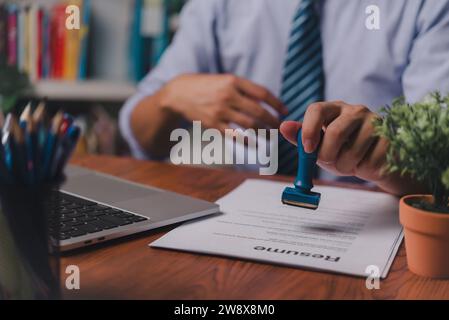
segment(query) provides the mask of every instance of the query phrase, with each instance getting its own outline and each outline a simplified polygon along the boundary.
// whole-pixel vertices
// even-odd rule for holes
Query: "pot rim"
[[[449,213],[445,213],[441,212],[441,213],[431,211],[427,211],[427,210],[414,207],[408,204],[406,201],[407,200],[415,198],[429,198],[433,197],[432,195],[428,194],[417,194],[413,195],[408,195],[404,196],[400,199],[400,203],[412,209],[414,213],[415,214],[424,215],[432,217],[438,219],[449,219]]]
[[[416,208],[406,203],[406,200],[414,198],[428,198],[432,195],[409,195],[401,198],[400,202],[399,219],[404,228],[404,229],[424,234],[435,237],[440,237],[449,238],[449,214],[445,213],[436,213],[424,210],[425,209]]]

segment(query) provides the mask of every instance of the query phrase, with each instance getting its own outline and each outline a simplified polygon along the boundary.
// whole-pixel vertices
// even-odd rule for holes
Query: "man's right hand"
[[[201,121],[203,126],[210,128],[215,128],[223,132],[234,123],[245,129],[250,128],[279,128],[280,120],[260,105],[263,101],[282,115],[286,115],[288,111],[281,101],[265,88],[250,81],[233,75],[222,75],[186,74],[172,80],[158,92],[160,103],[162,107],[178,114],[190,121]]]

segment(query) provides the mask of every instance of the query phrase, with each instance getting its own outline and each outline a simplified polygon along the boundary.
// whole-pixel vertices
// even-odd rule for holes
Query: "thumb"
[[[284,121],[280,126],[280,131],[282,135],[286,140],[295,145],[297,145],[297,138],[298,130],[302,127],[302,123],[301,122],[293,121]]]

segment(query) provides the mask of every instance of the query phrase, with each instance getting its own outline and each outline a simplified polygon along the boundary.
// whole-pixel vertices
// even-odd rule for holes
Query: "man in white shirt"
[[[180,27],[171,46],[167,50],[159,64],[140,84],[138,93],[129,100],[121,112],[120,125],[123,134],[136,157],[160,159],[167,156],[172,145],[169,139],[170,132],[187,121],[201,120],[203,126],[224,130],[235,124],[243,128],[277,128],[283,120],[281,131],[288,141],[294,142],[297,130],[303,123],[303,141],[306,151],[311,151],[317,146],[322,125],[326,128],[319,155],[320,166],[338,175],[353,176],[376,183],[385,190],[397,194],[415,191],[416,185],[407,178],[383,174],[380,170],[384,163],[388,144],[384,140],[373,138],[371,122],[379,108],[403,94],[409,102],[417,101],[434,89],[449,93],[449,0],[380,0],[362,1],[310,0],[190,0],[183,11]],[[280,173],[292,173],[294,150],[280,141]],[[371,29],[368,19],[377,19]]]

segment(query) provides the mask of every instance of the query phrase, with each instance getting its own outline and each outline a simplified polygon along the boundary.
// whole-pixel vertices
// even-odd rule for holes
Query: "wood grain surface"
[[[173,227],[143,233],[138,235],[65,254],[62,260],[62,271],[68,265],[73,264],[79,266],[81,275],[81,290],[63,290],[63,294],[66,299],[449,299],[449,281],[427,279],[412,274],[407,267],[404,245],[402,245],[387,278],[381,281],[379,290],[368,290],[365,286],[365,279],[355,277],[311,271],[241,260],[150,248],[148,244],[160,237]],[[74,159],[72,163],[127,179],[136,182],[161,188],[210,201],[215,201],[236,187],[247,178],[263,178],[256,174],[237,172],[230,170],[175,166],[168,164],[102,156],[89,156]],[[267,177],[282,181],[293,181],[290,177]],[[63,288],[66,275],[61,273]],[[341,184],[342,187],[356,187]]]

